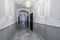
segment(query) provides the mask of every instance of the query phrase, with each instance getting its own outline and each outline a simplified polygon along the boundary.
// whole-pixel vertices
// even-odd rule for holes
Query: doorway
[[[20,26],[21,29],[24,25],[24,28],[28,28],[29,26],[29,15],[28,17],[29,14],[30,13],[24,10],[22,10],[18,12],[18,23]]]

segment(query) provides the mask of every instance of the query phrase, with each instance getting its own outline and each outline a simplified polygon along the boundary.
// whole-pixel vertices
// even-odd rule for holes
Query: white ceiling
[[[25,0],[15,0],[15,2],[17,5],[21,5]]]

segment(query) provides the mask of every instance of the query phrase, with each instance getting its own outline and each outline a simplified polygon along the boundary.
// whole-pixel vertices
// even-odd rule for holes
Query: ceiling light
[[[32,4],[30,0],[26,0],[24,3],[26,7],[31,7]]]

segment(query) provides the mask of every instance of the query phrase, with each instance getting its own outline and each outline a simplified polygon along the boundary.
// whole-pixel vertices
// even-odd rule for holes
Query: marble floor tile
[[[13,37],[12,40],[40,40],[40,38],[38,34],[37,33],[26,30],[20,30],[16,31],[16,32]]]

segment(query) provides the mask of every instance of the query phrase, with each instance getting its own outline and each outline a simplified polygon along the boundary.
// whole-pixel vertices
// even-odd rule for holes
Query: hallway
[[[13,40],[42,40],[40,36],[38,34],[27,29],[23,30],[17,30],[12,39]]]
[[[0,40],[60,40],[60,0],[0,0]]]

